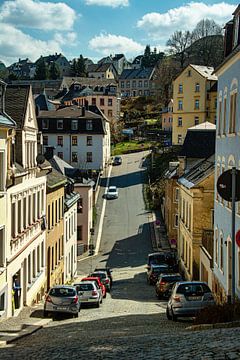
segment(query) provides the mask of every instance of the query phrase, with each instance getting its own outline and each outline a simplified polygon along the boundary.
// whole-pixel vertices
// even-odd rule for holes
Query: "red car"
[[[86,277],[80,280],[83,281],[95,281],[100,288],[101,288],[102,292],[103,298],[106,298],[106,289],[105,285],[101,282],[99,277],[92,277],[88,276],[90,277]]]

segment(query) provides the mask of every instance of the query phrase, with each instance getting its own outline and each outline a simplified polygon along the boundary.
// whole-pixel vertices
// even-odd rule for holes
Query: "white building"
[[[10,117],[6,115],[4,107],[5,91],[6,84],[0,81],[0,93],[3,95],[0,98],[0,210],[0,278],[0,318],[7,316],[7,308],[11,306],[11,299],[8,298],[7,270],[6,266],[7,266],[6,250],[7,240],[7,230],[6,226],[7,220],[7,194],[6,194],[8,174],[10,174],[12,167],[12,142],[14,142],[14,137],[15,133],[14,128],[16,128],[16,124]]]
[[[24,305],[30,305],[34,302],[39,300],[44,293],[45,273],[45,225],[44,218],[46,213],[45,209],[46,193],[46,176],[42,174],[36,163],[37,147],[37,137],[38,129],[32,92],[30,86],[8,86],[6,92],[6,112],[17,122],[15,149],[14,171],[8,183],[7,196],[6,249],[7,269],[8,297],[9,305],[7,311],[7,316],[17,315]]]
[[[67,106],[57,110],[41,111],[38,117],[39,128],[43,134],[43,147],[45,152],[48,147],[54,147],[54,154],[61,158],[75,167],[85,170],[101,170],[109,164],[110,156],[110,125],[108,119],[96,108],[96,113],[77,106]]]

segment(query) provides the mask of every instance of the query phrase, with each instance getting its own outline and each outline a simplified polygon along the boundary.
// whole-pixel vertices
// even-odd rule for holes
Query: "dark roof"
[[[213,155],[206,159],[205,159],[199,163],[199,162],[188,170],[185,174],[178,179],[178,182],[188,188],[191,188],[197,185],[206,178],[210,175],[214,173],[215,165],[215,156]]]
[[[154,69],[152,66],[151,68],[137,69],[124,69],[119,78],[119,80],[132,79],[141,79],[141,78],[145,79],[149,79],[151,76]]]
[[[143,57],[143,55],[139,55],[136,57],[135,58],[132,63],[133,64],[140,64],[141,61]]]
[[[215,83],[214,81],[214,83],[211,87],[209,91],[210,92],[217,92],[218,84],[217,80]]]
[[[224,65],[233,57],[238,53],[240,52],[240,44],[239,44],[223,61],[215,70],[214,73],[216,73],[217,75],[217,73],[222,67]]]
[[[39,118],[67,118],[75,119],[82,118],[99,118],[99,115],[87,110],[86,109],[85,114],[86,115],[82,116],[82,108],[79,107],[75,105],[71,105],[73,106],[65,106],[56,110],[45,111],[41,111],[39,114]]]
[[[95,64],[89,65],[87,71],[90,72],[104,72],[108,70],[110,66],[114,66],[113,65],[112,63],[101,63],[99,64]]]
[[[52,171],[47,174],[47,187],[49,190],[53,190],[53,189],[58,187],[63,186],[67,183],[67,177],[63,175],[60,172],[56,171],[53,167]]]
[[[206,129],[208,130],[200,130],[196,131],[192,130],[188,130],[184,142],[182,149],[179,155],[181,156],[185,156],[188,158],[207,158],[214,154],[215,152],[215,142],[216,130],[212,130]]]
[[[49,110],[53,110],[55,109],[54,105],[49,102],[45,93],[41,93],[43,94],[36,95],[35,99],[35,104],[38,108],[40,110],[44,110],[48,111]]]
[[[120,58],[124,57],[124,54],[115,54],[115,56],[113,58],[114,62],[116,60],[122,59]]]
[[[6,113],[12,118],[16,121],[18,129],[22,129],[24,125],[25,115],[27,107],[27,103],[29,95],[30,89],[30,85],[15,85],[8,85],[6,89],[5,104]]]

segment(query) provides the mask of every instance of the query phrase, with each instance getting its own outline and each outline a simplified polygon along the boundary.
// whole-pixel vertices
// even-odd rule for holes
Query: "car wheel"
[[[49,311],[43,310],[43,315],[44,317],[48,317],[49,313],[47,312]]]
[[[99,308],[100,306],[100,301],[98,301],[96,305],[96,308]]]
[[[101,305],[103,301],[103,298],[101,298],[100,303]]]
[[[172,312],[172,320],[176,322],[177,320],[177,315],[174,314],[173,309]]]
[[[168,320],[172,320],[172,316],[170,314],[168,306],[166,310],[166,315]]]
[[[77,318],[79,314],[79,312],[75,313],[73,315],[74,318]]]

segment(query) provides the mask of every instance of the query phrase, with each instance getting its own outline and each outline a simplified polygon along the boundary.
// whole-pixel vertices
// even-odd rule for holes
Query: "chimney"
[[[6,83],[0,80],[0,113],[5,113],[5,99],[6,87]]]
[[[85,106],[82,106],[82,117],[85,117]]]
[[[178,176],[180,177],[184,174],[186,167],[186,156],[178,156],[178,160],[179,164],[178,169]]]

